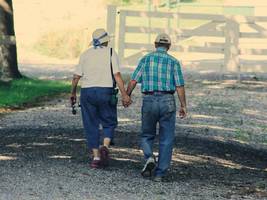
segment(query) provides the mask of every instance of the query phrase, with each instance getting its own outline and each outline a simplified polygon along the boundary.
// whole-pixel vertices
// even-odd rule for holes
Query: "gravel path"
[[[85,150],[85,144],[82,132],[82,127],[78,116],[72,116],[65,104],[67,103],[62,101],[56,102],[54,101],[45,107],[38,107],[11,114],[1,119],[1,134],[0,175],[1,179],[0,186],[0,199],[108,199],[183,199],[188,197],[188,191],[190,191],[190,199],[200,199],[204,196],[211,198],[218,197],[224,199],[220,195],[223,191],[214,190],[216,186],[206,185],[193,179],[183,180],[177,180],[166,183],[154,183],[149,180],[143,180],[138,173],[141,168],[141,154],[137,147],[137,132],[130,133],[126,133],[118,131],[117,135],[116,145],[112,150],[113,158],[110,169],[104,170],[93,170],[88,167],[88,156]]]
[[[184,200],[197,199],[267,199],[267,178],[266,115],[266,82],[260,81],[255,84],[234,84],[227,82],[219,83],[215,81],[191,80],[187,77],[189,81],[187,86],[190,116],[185,120],[177,120],[177,134],[172,165],[168,180],[162,183],[156,183],[150,180],[145,180],[140,177],[140,170],[142,166],[142,154],[138,147],[138,136],[140,128],[140,111],[141,97],[137,88],[133,96],[134,104],[127,111],[119,104],[119,126],[116,132],[115,146],[111,148],[112,160],[110,168],[103,170],[93,170],[88,167],[88,159],[81,121],[79,115],[73,116],[67,102],[63,97],[29,109],[17,111],[0,117],[0,199],[6,200],[21,199],[142,199],[180,199]],[[223,98],[228,97],[227,103]]]

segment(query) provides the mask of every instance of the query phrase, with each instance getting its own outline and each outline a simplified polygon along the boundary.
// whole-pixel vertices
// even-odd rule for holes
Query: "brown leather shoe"
[[[101,163],[103,167],[107,167],[109,164],[109,151],[107,147],[103,146],[100,148],[100,157]]]

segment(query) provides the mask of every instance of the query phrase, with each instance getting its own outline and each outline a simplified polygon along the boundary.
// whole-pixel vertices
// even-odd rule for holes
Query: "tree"
[[[13,15],[13,9],[12,0],[0,0],[0,80],[9,80],[19,78],[23,77],[22,76],[18,69],[17,54],[17,50],[15,40],[14,22]]]

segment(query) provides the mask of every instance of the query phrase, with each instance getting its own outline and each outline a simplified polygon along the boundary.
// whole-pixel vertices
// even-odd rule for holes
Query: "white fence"
[[[199,69],[201,68],[214,69],[223,73],[234,72],[239,75],[243,72],[267,72],[267,47],[263,48],[267,43],[267,16],[240,16],[198,13],[164,12],[151,12],[143,11],[119,10],[119,26],[116,26],[116,17],[118,12],[116,6],[109,6],[108,11],[108,17],[107,26],[108,32],[116,36],[118,43],[118,53],[121,60],[124,65],[135,66],[142,55],[147,52],[153,50],[153,39],[151,42],[151,35],[165,32],[171,35],[173,40],[173,44],[171,49],[171,53],[178,54],[180,58],[186,67]],[[126,22],[130,19],[149,19],[149,23],[140,26],[130,25]],[[181,27],[181,21],[190,20],[194,22],[201,22],[194,27]],[[163,20],[168,22],[166,27],[151,26],[151,20],[155,20],[159,23]],[[138,35],[135,41],[127,41],[127,34],[134,34]],[[147,42],[140,42],[138,38],[142,38],[145,34],[148,39]],[[187,43],[190,39],[198,42],[196,43]],[[128,50],[136,52],[125,55]],[[174,24],[170,23],[170,19]]]

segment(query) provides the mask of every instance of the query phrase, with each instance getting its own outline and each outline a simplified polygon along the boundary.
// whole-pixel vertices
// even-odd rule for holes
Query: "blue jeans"
[[[164,176],[168,169],[170,165],[172,154],[173,146],[175,135],[176,106],[175,101],[174,95],[170,94],[156,94],[152,95],[144,95],[143,99],[142,114],[142,125],[141,144],[144,154],[146,160],[153,155],[153,145],[156,134],[156,128],[158,122],[159,124],[159,155],[158,164],[155,171],[155,176]]]
[[[112,88],[96,87],[89,88],[81,88],[81,95],[80,99],[82,115],[84,130],[85,128],[86,137],[89,150],[90,149],[98,149],[100,144],[100,139],[99,124],[102,124],[103,128],[104,138],[113,138],[114,131],[117,126],[117,107],[110,104],[110,101],[112,93]]]

